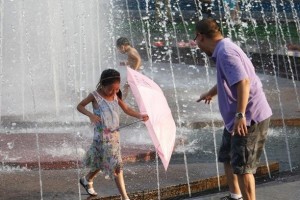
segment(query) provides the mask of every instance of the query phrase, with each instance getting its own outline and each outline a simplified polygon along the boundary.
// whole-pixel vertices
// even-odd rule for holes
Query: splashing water
[[[75,108],[76,103],[94,89],[102,69],[110,67],[118,69],[118,57],[115,46],[115,39],[121,35],[129,35],[131,42],[141,53],[145,60],[145,74],[158,82],[166,94],[174,113],[180,134],[177,138],[180,144],[175,149],[174,161],[183,162],[189,195],[191,196],[190,181],[191,177],[188,167],[188,161],[203,163],[209,161],[216,165],[216,175],[220,175],[217,159],[217,144],[220,140],[221,130],[217,125],[221,119],[216,104],[204,108],[194,105],[199,93],[206,90],[209,84],[213,83],[214,69],[208,58],[200,53],[200,59],[204,60],[204,66],[197,65],[198,54],[195,49],[185,48],[187,55],[178,46],[179,38],[186,38],[189,42],[194,33],[190,26],[195,24],[195,19],[186,19],[187,9],[194,5],[183,7],[180,1],[172,3],[171,25],[167,20],[166,12],[162,12],[162,21],[156,22],[160,25],[158,30],[153,30],[152,7],[153,1],[126,0],[126,12],[119,11],[121,1],[82,1],[50,1],[46,3],[30,1],[6,1],[0,0],[0,107],[1,133],[14,134],[36,133],[36,143],[39,166],[39,178],[41,199],[45,198],[41,165],[40,133],[72,133],[75,139],[77,170],[77,180],[80,176],[80,160],[84,151],[80,143],[85,132],[90,129],[87,118],[78,114]],[[288,162],[281,159],[285,169],[293,170],[298,164],[298,160],[293,158],[299,156],[295,142],[299,140],[296,128],[293,134],[285,122],[287,115],[285,110],[284,91],[281,87],[281,80],[278,76],[279,68],[274,58],[281,52],[275,50],[294,40],[290,29],[288,29],[286,39],[283,23],[294,22],[299,40],[299,22],[297,8],[292,0],[288,1],[291,6],[292,19],[288,17],[288,13],[282,11],[284,18],[280,18],[277,8],[280,1],[272,1],[271,7],[276,29],[277,39],[270,34],[270,19],[260,1],[254,3],[260,6],[261,20],[257,19],[252,11],[254,2],[242,1],[243,8],[240,12],[239,19],[244,22],[238,27],[231,23],[232,19],[223,11],[229,8],[218,0],[214,0],[211,8],[218,10],[219,14],[213,13],[214,17],[219,18],[223,30],[228,30],[228,36],[236,40],[250,57],[254,51],[251,42],[255,42],[259,55],[263,76],[272,87],[268,93],[275,92],[269,99],[278,99],[277,107],[283,124],[280,130],[270,128],[270,141],[281,148],[286,148]],[[151,145],[151,140],[144,129],[134,126],[125,130],[123,138],[126,144]],[[285,73],[291,72],[292,93],[299,110],[298,73],[294,68],[296,57],[288,58],[288,50],[284,47]],[[270,160],[278,159],[273,150],[267,143],[264,153],[267,166]],[[58,149],[48,151],[54,156],[70,156],[72,146],[61,146],[67,150],[63,152]],[[263,24],[266,35],[263,39],[269,51],[264,53],[258,29],[257,23]],[[152,169],[157,172],[158,199],[162,198],[160,190],[163,185],[160,179],[158,158],[156,156],[156,165]],[[196,130],[187,128],[189,123],[203,121],[209,125]],[[2,171],[26,170],[21,168],[11,169],[4,165],[9,158],[3,152]],[[156,38],[164,40],[165,46],[155,49],[152,44]],[[13,139],[4,143],[8,150],[12,150],[16,147]],[[204,17],[199,3],[192,12],[197,11],[197,19]],[[133,13],[130,9],[133,1],[138,6],[136,17],[132,17]],[[267,75],[266,65],[272,66],[272,76]],[[183,64],[184,58],[190,56],[190,65]],[[247,31],[252,28],[254,39],[247,36]],[[267,54],[272,56],[270,63],[263,57]],[[153,64],[154,54],[162,54]],[[79,199],[81,199],[80,185],[78,183]],[[128,23],[130,28],[126,29],[123,23]],[[246,14],[250,21],[243,19]],[[180,32],[178,26],[182,27]]]

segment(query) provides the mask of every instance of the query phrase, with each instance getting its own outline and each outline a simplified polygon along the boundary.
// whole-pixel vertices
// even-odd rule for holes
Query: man
[[[199,21],[196,25],[196,36],[195,40],[199,48],[209,56],[216,62],[217,76],[217,84],[207,92],[201,95],[197,102],[203,101],[209,104],[214,96],[218,95],[219,108],[225,125],[218,157],[219,161],[224,163],[224,167],[231,195],[221,198],[222,200],[231,199],[255,200],[255,181],[254,176],[260,156],[263,150],[269,125],[270,118],[272,112],[262,88],[261,82],[255,73],[253,65],[242,49],[235,44],[228,38],[224,38],[216,21],[210,18]]]

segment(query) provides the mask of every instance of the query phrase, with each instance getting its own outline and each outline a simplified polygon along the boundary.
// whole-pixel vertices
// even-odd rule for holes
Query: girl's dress
[[[93,142],[90,148],[87,152],[84,162],[87,167],[91,168],[92,173],[93,172],[100,169],[104,174],[108,178],[112,178],[114,174],[115,170],[120,170],[123,166],[120,149],[120,137],[118,129],[119,125],[119,110],[118,99],[116,95],[113,101],[107,101],[95,90],[92,94],[96,100],[98,104],[98,108],[93,108],[94,114],[100,116],[101,122],[97,124],[94,129],[94,137]]]

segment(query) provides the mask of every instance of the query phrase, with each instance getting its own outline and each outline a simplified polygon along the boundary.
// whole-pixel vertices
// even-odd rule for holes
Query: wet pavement
[[[267,182],[258,182],[256,186],[256,196],[257,200],[299,200],[300,198],[300,174],[299,172],[295,172],[293,173],[284,173],[280,174],[277,178]],[[219,192],[213,194],[203,195],[199,197],[196,197],[188,198],[186,199],[195,200],[218,200],[222,197],[228,195],[228,192]]]
[[[7,169],[0,172],[1,177],[0,188],[0,199],[10,200],[17,199],[31,200],[34,199],[48,199],[59,200],[64,199],[68,200],[77,199],[100,199],[104,200],[109,199],[120,199],[117,189],[114,185],[114,181],[105,179],[101,174],[96,177],[94,184],[96,192],[98,192],[99,196],[91,198],[82,187],[78,184],[78,180],[82,174],[84,170],[80,169],[34,170],[22,169]],[[146,200],[155,199],[160,195],[161,199],[172,199],[176,200],[183,199],[201,200],[218,199],[227,194],[226,188],[222,187],[219,191],[216,186],[208,191],[199,193],[192,193],[190,198],[187,191],[187,184],[173,185],[176,181],[186,179],[183,165],[171,165],[167,173],[165,174],[162,166],[159,167],[160,179],[159,186],[157,180],[157,175],[155,169],[155,162],[149,161],[147,164],[143,163],[128,163],[125,165],[124,172],[127,190],[130,197],[135,200],[144,199]],[[271,179],[265,176],[257,179],[257,200],[280,200],[284,199],[295,200],[299,199],[300,195],[300,172],[295,171],[291,173],[289,172],[273,173]],[[190,176],[190,184],[193,192],[196,185],[198,190],[202,187],[198,182],[205,180],[208,187],[213,185],[215,180],[214,175],[213,164],[209,164],[198,163],[188,165]],[[184,196],[180,195],[169,198],[163,198],[166,189],[170,192],[182,194],[182,191],[185,190]],[[194,180],[193,175],[203,172],[202,179]],[[160,193],[158,196],[157,189],[160,188]],[[222,169],[219,173],[223,174]]]
[[[94,184],[95,189],[99,196],[92,198],[89,197],[84,189],[79,185],[78,180],[86,170],[78,169],[37,170],[22,169],[6,169],[1,171],[0,195],[0,199],[120,199],[113,180],[106,180],[103,175],[99,174],[96,178]],[[124,174],[127,190],[131,198],[136,200],[141,199],[158,199],[158,196],[164,197],[169,196],[169,199],[185,199],[188,193],[188,188],[187,184],[181,184],[173,185],[177,182],[186,182],[186,176],[183,164],[171,165],[165,174],[163,167],[159,166],[159,174],[160,180],[158,186],[157,177],[157,172],[154,170],[156,163],[150,160],[148,163],[127,163],[124,169]],[[190,183],[193,194],[202,187],[200,182],[204,181],[207,188],[211,190],[216,187],[217,181],[214,170],[214,164],[210,163],[199,163],[195,164],[189,164]],[[178,196],[172,196],[171,193],[178,193]],[[160,188],[160,193],[159,195],[156,188]],[[223,178],[221,175],[221,182],[224,183]],[[274,164],[275,169],[279,165]],[[223,174],[222,169],[219,173]],[[274,176],[277,174],[274,170]],[[199,179],[199,174],[202,179]],[[195,177],[198,177],[196,181]]]

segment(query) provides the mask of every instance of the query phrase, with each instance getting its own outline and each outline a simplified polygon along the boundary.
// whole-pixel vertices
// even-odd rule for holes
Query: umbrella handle
[[[140,120],[138,120],[128,124],[122,126],[112,130],[110,131],[113,132],[126,127],[134,124],[139,122],[144,121],[142,119]]]

